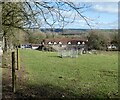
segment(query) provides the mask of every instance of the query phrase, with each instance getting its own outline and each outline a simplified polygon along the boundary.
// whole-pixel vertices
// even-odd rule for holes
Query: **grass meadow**
[[[49,92],[45,94],[50,96],[47,97],[88,97],[105,98],[103,97],[112,98],[116,98],[118,94],[118,56],[117,52],[102,52],[98,54],[85,54],[81,55],[80,54],[78,58],[62,58],[58,57],[58,53],[56,52],[45,52],[34,50],[20,49],[20,57],[21,65],[24,66],[26,72],[27,72],[26,76],[28,79],[27,84],[34,87],[34,86],[41,87],[45,87],[45,92]]]

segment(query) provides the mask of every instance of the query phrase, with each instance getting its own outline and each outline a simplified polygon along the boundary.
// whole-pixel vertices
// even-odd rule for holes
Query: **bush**
[[[54,47],[42,45],[40,46],[39,47],[37,50],[44,51],[49,51],[53,52],[58,51],[53,48]]]
[[[108,41],[107,40],[103,34],[101,32],[97,31],[92,31],[89,33],[88,40],[88,45],[89,49],[103,50],[106,50],[106,46]]]

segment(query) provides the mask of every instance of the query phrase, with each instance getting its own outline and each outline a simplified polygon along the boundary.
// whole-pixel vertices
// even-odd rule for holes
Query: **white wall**
[[[39,46],[34,47],[33,45],[32,48],[33,49],[37,49],[38,47]]]

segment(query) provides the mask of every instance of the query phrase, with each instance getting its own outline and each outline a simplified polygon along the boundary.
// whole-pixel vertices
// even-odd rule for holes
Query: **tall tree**
[[[114,32],[110,35],[111,39],[111,44],[113,44],[118,47],[119,43],[118,32]]]
[[[59,25],[60,28],[64,28],[68,23],[73,23],[77,16],[78,17],[83,18],[86,22],[89,27],[90,25],[88,22],[88,21],[87,17],[83,15],[84,10],[85,10],[90,6],[87,6],[81,3],[75,3],[67,1],[61,0],[54,0],[54,2],[43,2],[45,1],[37,2],[20,2],[22,3],[14,2],[15,3],[7,2],[3,2],[2,5],[3,6],[2,9],[3,14],[2,17],[2,21],[5,43],[5,52],[7,49],[7,42],[8,36],[14,36],[14,29],[20,29],[25,30],[29,28],[40,28],[42,24],[46,24],[52,28],[54,28],[54,26]],[[70,16],[72,16],[70,20],[69,21]]]
[[[35,30],[29,30],[29,34],[25,34],[27,35],[25,36],[27,39],[27,41],[25,42],[31,43],[35,43],[39,44],[42,40],[46,38],[46,34],[37,29],[33,29]]]
[[[106,46],[108,43],[109,42],[108,37],[106,37],[104,33],[101,31],[97,30],[93,30],[91,31],[90,32],[88,38],[88,47],[91,49],[104,50],[106,50]]]
[[[18,29],[23,29],[24,19],[24,15],[20,12],[22,11],[22,7],[21,3],[4,3],[3,1],[2,6],[2,22],[3,28],[2,26],[3,31],[4,41],[5,42],[4,45],[4,51],[7,51],[8,42],[10,42],[10,38],[13,37],[15,38],[15,36],[14,32]]]

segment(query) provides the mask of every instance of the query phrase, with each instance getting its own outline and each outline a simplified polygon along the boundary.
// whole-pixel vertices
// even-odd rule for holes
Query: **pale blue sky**
[[[90,21],[88,18],[88,22],[91,24],[92,28],[103,29],[111,29],[118,28],[118,3],[116,2],[110,2],[112,3],[108,2],[101,3],[97,3],[93,2],[95,3],[89,3],[92,5],[90,9],[89,9],[85,12],[82,14],[90,18]],[[80,23],[77,22],[79,21],[76,21],[72,24],[66,26],[66,28],[89,28],[83,20],[82,19]],[[85,3],[88,4],[88,3],[89,2]],[[94,21],[91,21],[92,20]]]
[[[91,5],[91,7],[87,9],[86,10],[84,13],[81,14],[85,16],[89,19],[87,19],[89,23],[93,29],[117,29],[118,27],[118,2],[84,2],[84,4],[89,5]],[[89,27],[84,20],[84,19],[77,17],[76,16],[76,21],[75,19],[74,23],[69,23],[71,24],[65,25],[64,29],[65,28],[74,28],[89,29]],[[70,13],[66,13],[65,11],[65,14],[69,16],[69,21],[71,18]],[[56,29],[57,26],[58,28],[57,23],[54,25]],[[47,25],[43,25],[42,27],[48,27]],[[71,13],[75,13],[74,11]]]

